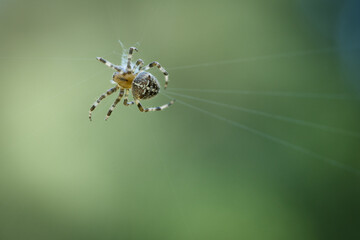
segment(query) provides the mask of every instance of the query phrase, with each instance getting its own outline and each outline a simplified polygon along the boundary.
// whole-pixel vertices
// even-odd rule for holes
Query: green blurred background
[[[0,239],[167,239],[360,239],[360,163],[360,138],[359,63],[358,44],[360,40],[358,1],[282,0],[206,1],[49,1],[1,0],[0,5],[0,100],[1,109],[0,182]],[[94,59],[100,55],[119,65],[122,51],[118,39],[127,47],[136,45],[140,51],[134,56],[148,62],[157,60],[170,72],[170,84],[167,93],[179,101],[165,111],[143,114],[135,107],[126,107],[120,103],[106,123],[103,119],[115,96],[105,99],[94,112],[92,123],[88,119],[88,110],[97,97],[112,86],[109,82],[113,71]],[[326,127],[306,126],[198,101],[189,96],[255,110],[321,125]],[[157,106],[170,101],[166,96],[161,95],[142,103],[146,106]],[[255,134],[238,126],[242,123],[262,134]],[[281,139],[285,145],[263,136]],[[214,89],[214,92],[199,92],[198,89]],[[246,91],[234,93],[215,89]],[[185,103],[207,111],[188,107]],[[163,77],[155,72],[162,84]]]

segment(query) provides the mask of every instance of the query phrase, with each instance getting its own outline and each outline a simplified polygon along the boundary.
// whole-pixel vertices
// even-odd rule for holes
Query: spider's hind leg
[[[136,103],[140,111],[143,112],[160,111],[165,109],[172,105],[175,101],[176,100],[172,100],[168,103],[164,105],[158,107],[144,108],[143,107],[138,99],[135,99],[135,103]]]
[[[100,96],[97,100],[91,107],[89,111],[89,119],[91,122],[92,118],[92,113],[95,109],[96,107],[105,97],[110,95],[119,89],[119,86],[118,85],[110,89],[105,93]]]

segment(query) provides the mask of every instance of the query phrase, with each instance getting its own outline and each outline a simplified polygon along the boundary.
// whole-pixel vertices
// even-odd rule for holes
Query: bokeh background
[[[0,0],[0,103],[1,107],[0,130],[0,239],[157,239],[207,239],[360,239],[360,212],[360,125],[359,77],[360,5],[358,0],[328,1],[324,0],[148,1],[50,1]],[[88,110],[99,95],[111,87],[112,70],[94,59],[100,55],[119,65],[122,51],[118,39],[127,47],[138,46],[139,52],[134,56],[148,62],[158,60],[170,73],[169,89],[163,92],[179,101],[165,111],[143,114],[135,107],[126,107],[120,103],[106,123],[103,118],[116,96],[107,97],[94,112],[92,123],[88,118]],[[157,106],[170,101],[164,94],[142,103],[147,106]],[[162,85],[164,78],[154,71]],[[215,105],[212,100],[224,105]]]

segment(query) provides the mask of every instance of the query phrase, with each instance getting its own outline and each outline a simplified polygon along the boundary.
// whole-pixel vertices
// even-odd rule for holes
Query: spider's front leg
[[[115,100],[113,104],[109,110],[106,117],[105,118],[106,121],[110,116],[116,106],[120,101],[124,94],[124,89],[120,89],[119,95],[116,100]]]
[[[137,67],[139,72],[142,68],[144,64],[144,61],[142,59],[138,59],[135,64],[134,69],[133,67],[133,71],[134,73],[137,69]]]
[[[127,72],[131,72],[131,62],[133,55],[133,51],[135,51],[133,50],[138,51],[137,48],[133,47],[130,47],[128,55],[127,70]]]
[[[171,100],[169,103],[158,107],[144,108],[143,107],[140,102],[139,99],[135,99],[135,103],[136,103],[140,111],[143,112],[160,111],[165,109],[172,105],[175,101],[176,100]]]
[[[103,63],[107,66],[122,74],[123,74],[123,70],[117,66],[113,64],[105,59],[101,57],[97,57],[96,59]]]
[[[89,111],[89,119],[91,122],[92,118],[92,113],[95,109],[96,107],[105,97],[110,95],[119,89],[119,86],[118,85],[110,89],[105,93],[100,96],[97,100],[91,107]]]
[[[164,89],[166,89],[168,84],[168,80],[169,82],[168,78],[169,74],[168,73],[158,62],[154,61],[144,68],[144,71],[146,71],[151,68],[157,66],[159,70],[163,73],[165,78],[165,82]]]

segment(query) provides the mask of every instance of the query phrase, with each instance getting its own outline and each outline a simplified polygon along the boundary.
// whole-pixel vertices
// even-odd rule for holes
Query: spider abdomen
[[[159,93],[160,89],[160,86],[158,80],[151,74],[147,72],[140,72],[133,81],[132,84],[132,93],[135,99],[147,99],[151,98],[155,96]]]

